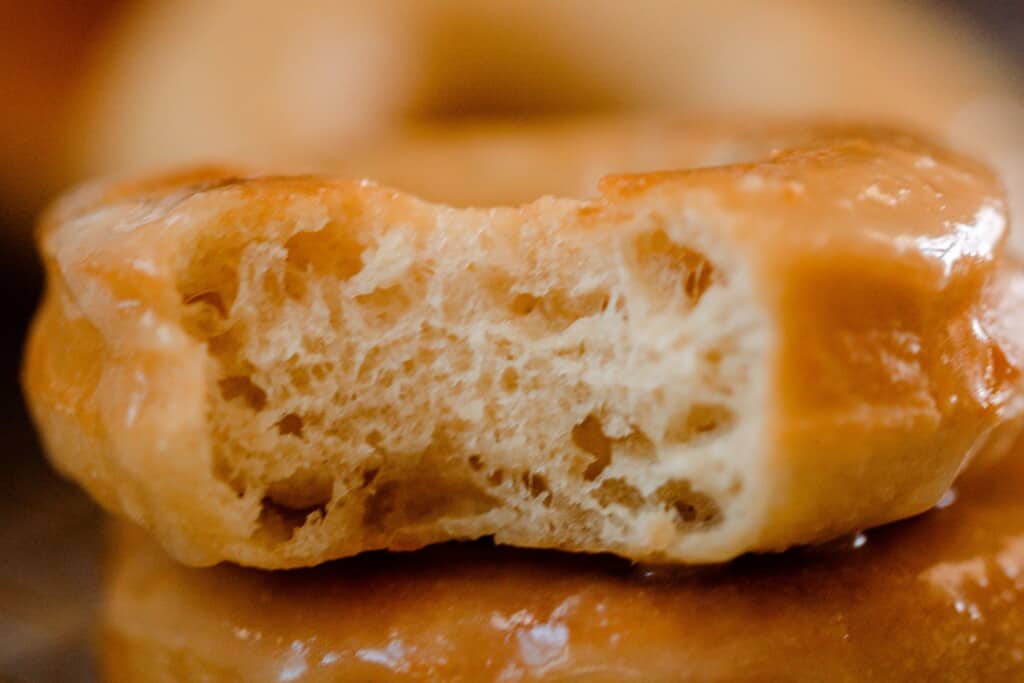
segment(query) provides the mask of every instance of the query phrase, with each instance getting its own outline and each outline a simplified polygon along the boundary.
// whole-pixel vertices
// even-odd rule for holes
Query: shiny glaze
[[[799,542],[812,542],[916,514],[932,506],[974,457],[998,455],[1022,425],[1021,369],[1024,365],[1020,266],[1003,254],[1010,226],[999,180],[981,165],[898,131],[833,125],[811,130],[761,161],[697,169],[607,177],[601,182],[602,193],[612,202],[641,196],[651,204],[686,187],[683,213],[694,208],[720,217],[716,226],[751,262],[762,299],[777,321],[777,352],[772,373],[772,413],[765,439],[774,445],[774,457],[757,476],[774,480],[764,502],[767,522],[750,548],[778,551]]]
[[[928,509],[975,455],[997,454],[1005,439],[991,439],[993,432],[1020,430],[1024,327],[1015,322],[1023,305],[1020,264],[1008,265],[1003,253],[1009,229],[1001,182],[985,167],[900,131],[831,123],[801,127],[772,121],[637,119],[423,130],[350,162],[351,168],[429,199],[459,205],[518,204],[544,194],[585,198],[597,177],[601,196],[580,208],[582,223],[628,212],[627,200],[685,192],[679,214],[695,209],[711,214],[755,268],[766,302],[779,318],[779,350],[774,381],[780,401],[771,435],[780,454],[779,470],[792,475],[778,483],[770,513],[777,519],[757,543],[760,549],[782,549],[798,538],[815,541],[841,532],[851,517],[875,524]],[[891,482],[888,488],[874,485],[879,478]],[[447,173],[437,173],[441,158]]]
[[[746,557],[723,567],[687,570],[646,569],[614,558],[495,548],[485,544],[445,545],[410,554],[372,554],[299,572],[265,573],[231,567],[192,569],[175,564],[137,530],[116,528],[108,567],[104,616],[104,668],[110,681],[207,680],[211,681],[488,680],[732,681],[789,680],[1020,680],[1024,668],[1024,448],[989,471],[971,475],[933,511],[915,519],[780,556]]]

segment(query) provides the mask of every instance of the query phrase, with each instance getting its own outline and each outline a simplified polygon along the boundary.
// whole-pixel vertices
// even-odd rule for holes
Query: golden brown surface
[[[780,128],[721,134],[721,144],[742,141],[732,156],[756,161],[704,169],[607,177],[594,200],[547,199],[515,208],[457,211],[367,183],[324,178],[238,177],[215,171],[87,187],[57,205],[43,224],[41,239],[50,287],[29,345],[25,373],[27,393],[52,460],[104,504],[149,528],[180,560],[201,565],[225,559],[269,568],[308,565],[374,548],[410,549],[438,541],[494,534],[501,543],[620,553],[629,557],[694,562],[720,561],[749,550],[781,549],[916,514],[932,506],[972,457],[1000,455],[1019,423],[1020,273],[1002,264],[1006,212],[998,183],[984,168],[902,133],[849,127]],[[691,482],[723,509],[715,525],[675,526],[672,509],[630,519],[626,531],[594,531],[594,519],[579,515],[580,478],[555,470],[556,460],[540,463],[551,496],[519,505],[517,481],[505,482],[500,505],[479,506],[479,489],[461,485],[490,477],[491,453],[434,446],[410,457],[378,452],[384,472],[347,471],[352,453],[320,447],[315,413],[245,414],[244,426],[266,423],[259,472],[236,484],[215,457],[218,450],[234,459],[242,449],[216,427],[218,387],[226,402],[241,394],[207,354],[218,340],[185,323],[192,303],[212,294],[229,310],[239,251],[248,245],[283,245],[304,229],[317,237],[313,250],[329,254],[327,277],[363,268],[361,241],[413,227],[409,240],[429,273],[444,268],[447,255],[430,256],[431,243],[457,250],[461,235],[487,234],[516,245],[555,244],[552,270],[571,278],[575,271],[561,267],[563,254],[594,253],[593,259],[628,248],[626,239],[669,241],[676,224],[695,225],[711,260],[738,283],[749,277],[754,292],[744,306],[764,309],[769,345],[740,415],[755,439],[708,466],[721,468]],[[292,366],[250,360],[253,412],[274,408],[279,398],[265,389]],[[376,491],[388,484],[415,513],[372,519]],[[670,250],[660,255],[675,264],[668,285],[687,277],[687,261]],[[588,414],[570,415],[560,406],[542,411],[563,420],[566,436]],[[419,411],[404,420],[437,420],[424,433],[445,429],[444,416]],[[603,135],[639,135],[637,126],[610,124]],[[577,148],[579,178],[592,169],[585,146]],[[305,446],[280,425],[297,418]],[[417,457],[441,480],[425,484]],[[736,478],[719,485],[714,473],[729,467]],[[732,359],[709,358],[709,373]],[[272,319],[278,308],[254,311]]]
[[[112,537],[103,622],[103,666],[109,682],[155,681],[532,680],[643,681],[862,681],[866,680],[1011,681],[1024,674],[1024,450],[984,474],[966,477],[942,507],[916,519],[779,557],[746,557],[722,567],[676,573],[646,570],[616,559],[497,548],[485,544],[441,546],[409,554],[375,554],[296,572],[266,573],[229,567],[200,570],[178,566],[138,531],[121,526]]]

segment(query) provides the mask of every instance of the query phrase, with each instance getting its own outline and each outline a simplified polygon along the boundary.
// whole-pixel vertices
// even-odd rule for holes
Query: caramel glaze
[[[176,565],[140,532],[126,527],[115,528],[107,571],[103,649],[104,670],[109,681],[575,680],[644,681],[929,680],[933,681],[1022,680],[1024,671],[1024,444],[989,471],[967,475],[936,509],[923,516],[820,546],[773,556],[747,556],[725,566],[683,570],[652,570],[607,556],[581,556],[493,547],[485,543],[443,545],[408,554],[373,553],[307,570],[273,574],[227,566],[199,570]]]
[[[915,514],[930,508],[973,458],[998,455],[1021,429],[1022,405],[1020,390],[1024,328],[1019,324],[1022,269],[1004,249],[1009,226],[998,179],[978,164],[899,132],[836,127],[825,137],[773,153],[764,162],[604,178],[600,189],[612,200],[642,195],[652,201],[680,181],[688,185],[689,201],[700,205],[702,194],[731,217],[718,226],[752,262],[763,300],[780,321],[773,381],[777,399],[766,439],[775,445],[770,477],[776,474],[759,539],[750,548],[779,551],[799,542],[814,542]]]

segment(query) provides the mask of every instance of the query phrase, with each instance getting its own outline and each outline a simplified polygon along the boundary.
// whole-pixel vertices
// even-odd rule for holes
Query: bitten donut
[[[112,539],[101,614],[102,669],[111,683],[149,683],[156,681],[254,682],[385,681],[574,681],[628,683],[772,681],[1018,681],[1024,676],[1024,460],[1019,449],[988,472],[968,475],[941,509],[910,521],[779,556],[744,558],[732,564],[680,572],[650,571],[615,559],[454,543],[409,554],[376,553],[298,572],[259,572],[230,567],[195,569],[171,561],[144,533],[119,527]]]
[[[650,124],[608,122],[581,135],[570,156],[552,164],[567,187],[601,167],[694,168],[606,176],[593,198],[541,197],[528,203],[459,209],[363,180],[242,174],[211,169],[85,186],[59,202],[43,220],[40,237],[49,286],[28,346],[24,385],[52,461],[108,507],[147,527],[178,559],[194,565],[230,561],[266,568],[298,567],[374,549],[406,550],[445,540],[493,536],[498,543],[616,554],[652,562],[706,563],[813,542],[919,513],[933,505],[972,459],[999,456],[1019,424],[1021,282],[1001,253],[1008,224],[1000,185],[984,167],[900,132],[843,126],[770,125],[731,130],[716,125]],[[519,189],[520,170],[511,164],[507,181]]]

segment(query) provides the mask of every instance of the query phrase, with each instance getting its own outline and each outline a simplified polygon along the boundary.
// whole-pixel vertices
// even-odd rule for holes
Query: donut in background
[[[474,545],[447,545],[410,555],[372,554],[299,572],[258,572],[227,566],[202,570],[180,566],[135,528],[118,527],[111,540],[101,621],[102,669],[110,681],[188,680],[221,681],[431,680],[744,681],[779,680],[1019,680],[1024,673],[1024,612],[1019,609],[1024,581],[1024,505],[1019,494],[1024,477],[1021,457],[1008,458],[988,474],[969,477],[943,508],[918,518],[821,547],[776,556],[748,558],[722,568],[659,575],[604,556],[584,557]]]
[[[327,167],[350,146],[409,123],[655,108],[870,119],[907,125],[948,138],[968,152],[996,162],[1019,197],[1024,196],[1024,179],[1014,164],[1024,146],[1017,124],[1024,119],[1016,85],[1004,63],[964,29],[919,6],[881,0],[827,4],[811,0],[597,1],[498,0],[484,4],[459,0],[388,0],[381,2],[312,0],[284,3],[267,0],[180,1],[140,5],[124,16],[94,68],[82,98],[70,149],[71,176],[93,175],[203,159]]]

